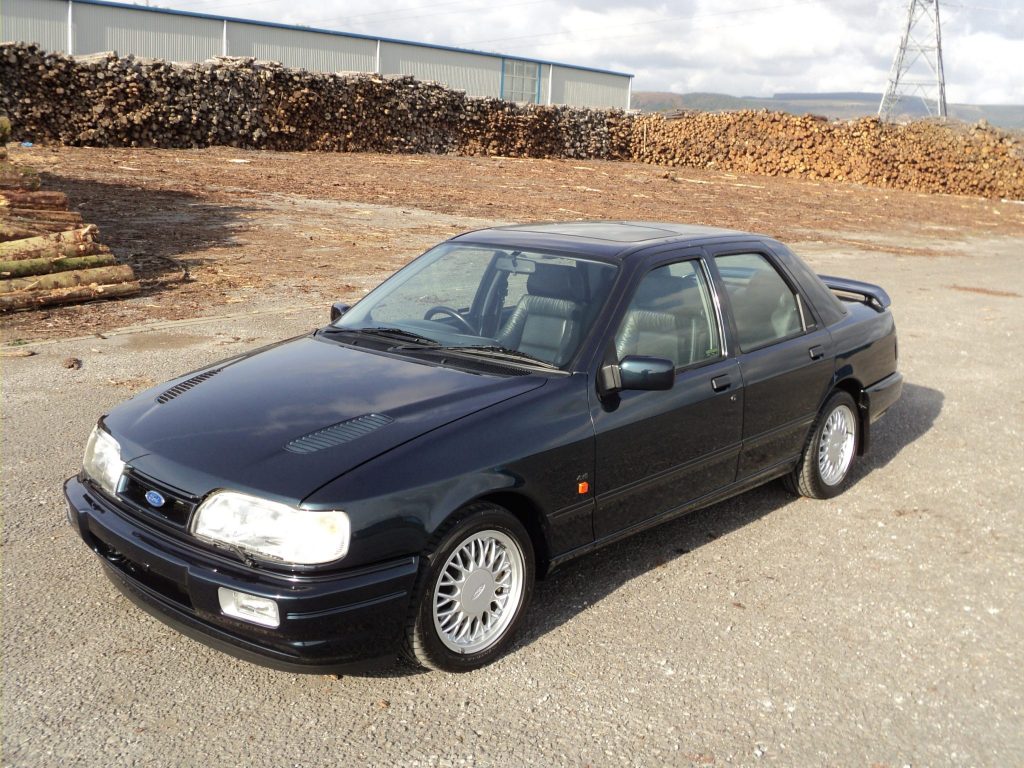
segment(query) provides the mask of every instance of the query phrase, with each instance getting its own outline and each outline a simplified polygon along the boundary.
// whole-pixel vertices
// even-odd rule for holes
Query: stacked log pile
[[[927,192],[1024,199],[1024,146],[1007,133],[982,124],[973,127],[922,120],[905,125],[885,123],[873,117],[833,123],[810,115],[800,116],[768,111],[742,111],[721,113],[685,113],[673,119],[651,114],[636,118],[632,126],[636,160],[663,165],[710,168],[763,175],[850,181],[869,185]]]
[[[104,54],[73,58],[46,52],[31,44],[0,44],[0,111],[6,110],[17,123],[17,137],[45,143],[98,146],[204,147],[217,145],[280,150],[360,151],[399,153],[451,153],[533,157],[623,160],[759,174],[858,182],[874,186],[1024,200],[1024,145],[1011,135],[981,124],[972,128],[930,121],[895,126],[870,118],[844,122],[772,112],[686,113],[677,118],[552,106],[518,105],[495,99],[476,99],[434,83],[368,74],[318,74],[251,59],[215,58],[200,64],[185,65]]]
[[[7,43],[0,45],[0,110],[6,110],[17,126],[17,136],[34,142],[107,147],[138,146],[177,148],[232,146],[249,149],[481,154],[538,157],[600,157],[626,159],[630,157],[629,117],[622,112],[517,105],[496,99],[475,99],[435,83],[421,82],[407,76],[386,77],[357,73],[319,74],[246,58],[214,58],[200,64],[175,64],[105,53],[73,58],[44,51],[32,44]]]
[[[119,265],[109,249],[98,242],[98,229],[93,225],[84,223],[78,213],[68,211],[68,200],[62,192],[40,191],[40,179],[32,170],[9,163],[5,145],[9,136],[10,124],[6,117],[0,117],[0,311],[6,311],[132,295],[141,289],[130,266]]]

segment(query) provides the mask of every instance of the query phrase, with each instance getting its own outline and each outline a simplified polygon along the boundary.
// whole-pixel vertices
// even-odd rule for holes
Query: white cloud
[[[313,4],[268,0],[175,0],[170,7],[521,55],[635,73],[634,90],[715,91],[741,95],[765,96],[780,91],[882,91],[906,16],[906,0],[698,0],[619,2],[612,0],[511,0],[499,4],[482,0],[326,0]],[[942,9],[947,94],[950,101],[974,103],[1024,103],[1024,15],[1020,0],[963,0]]]

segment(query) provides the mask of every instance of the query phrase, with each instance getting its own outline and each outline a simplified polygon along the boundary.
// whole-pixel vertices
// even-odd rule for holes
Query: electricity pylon
[[[887,87],[879,107],[878,116],[883,119],[892,119],[898,103],[902,97],[919,96],[924,104],[929,116],[946,117],[947,113],[939,15],[939,0],[909,0],[906,26],[890,74]]]

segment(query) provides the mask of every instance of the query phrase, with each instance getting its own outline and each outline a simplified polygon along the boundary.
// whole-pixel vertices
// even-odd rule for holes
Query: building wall
[[[74,32],[74,54],[82,54],[109,51],[180,62],[201,61],[222,53],[223,22],[199,17],[148,12],[144,9],[132,9],[75,2],[73,6]]]
[[[552,103],[581,107],[629,109],[629,78],[620,76],[591,71],[573,69],[561,66],[554,66],[551,94]]]
[[[413,75],[419,80],[440,82],[454,89],[464,90],[471,97],[500,97],[502,59],[496,57],[383,41],[381,45],[380,70],[382,74],[402,74]]]
[[[373,72],[376,66],[376,41],[364,39],[229,21],[227,25],[227,54],[231,56],[249,56],[264,60],[280,61],[285,66],[320,72]]]
[[[442,48],[398,41],[267,24],[236,19],[84,1],[72,2],[73,18],[72,50],[68,51],[68,0],[0,0],[0,40],[35,42],[45,49],[78,55],[108,51],[181,62],[200,61],[218,55],[247,56],[280,62],[286,66],[321,72],[361,71],[412,75],[421,80],[438,82],[474,97],[509,97],[511,84],[523,79],[512,63],[528,63],[531,78],[539,74],[537,88],[515,94],[516,100],[581,107],[628,109],[631,76],[580,69],[567,65]]]
[[[67,4],[50,0],[0,0],[0,41],[25,41],[37,43],[46,50],[57,52],[67,52]]]

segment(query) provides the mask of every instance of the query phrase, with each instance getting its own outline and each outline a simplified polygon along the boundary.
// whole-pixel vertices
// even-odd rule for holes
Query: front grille
[[[130,510],[182,528],[187,526],[191,515],[198,503],[198,499],[160,483],[130,468],[125,475],[119,494]],[[145,497],[149,491],[156,491],[165,501],[162,506],[155,506]]]

